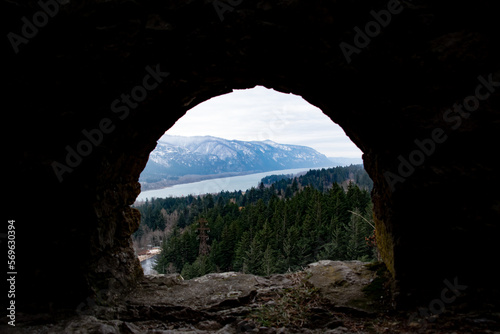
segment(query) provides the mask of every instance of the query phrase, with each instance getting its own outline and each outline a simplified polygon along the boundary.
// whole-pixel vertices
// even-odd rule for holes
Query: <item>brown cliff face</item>
[[[129,207],[139,192],[138,178],[158,138],[191,107],[219,94],[259,85],[299,95],[323,110],[364,152],[365,167],[376,184],[372,194],[379,244],[385,261],[396,280],[399,305],[430,301],[442,290],[443,280],[458,278],[479,301],[487,295],[498,307],[498,288],[490,258],[499,253],[495,243],[499,231],[500,197],[495,191],[500,183],[494,147],[500,140],[499,104],[500,60],[496,13],[491,1],[456,2],[330,1],[234,1],[230,10],[218,14],[213,1],[90,1],[62,3],[54,1],[45,9],[35,1],[10,1],[2,5],[4,41],[3,79],[6,84],[4,111],[10,116],[4,130],[8,150],[7,215],[17,223],[18,306],[33,311],[64,305],[72,307],[104,288],[120,294],[132,288],[142,275],[128,238],[138,226],[139,214]],[[463,263],[474,263],[474,271]]]
[[[270,333],[351,333],[345,326],[355,328],[373,321],[372,326],[382,327],[374,314],[383,314],[386,309],[383,302],[384,290],[379,288],[373,297],[367,297],[363,291],[378,275],[368,264],[357,261],[321,261],[308,265],[303,271],[262,277],[235,272],[215,273],[185,281],[179,274],[145,276],[130,295],[122,299],[118,306],[94,306],[85,303],[78,308],[77,316],[59,321],[54,325],[50,325],[50,333],[73,333],[78,331],[87,333],[158,333],[163,329],[162,333],[217,333],[222,334],[247,332]],[[30,322],[25,322],[18,334],[41,332],[48,327],[37,324],[40,318]],[[408,319],[399,317],[390,328],[394,331],[409,326]]]
[[[331,261],[327,260],[310,264],[298,272],[272,275],[264,277],[234,272],[214,273],[186,281],[178,274],[144,276],[131,294],[118,296],[119,300],[112,305],[95,304],[90,300],[79,305],[76,314],[70,317],[51,314],[28,315],[16,325],[16,334],[48,333],[149,333],[198,333],[226,334],[247,332],[267,334],[290,333],[314,334],[387,333],[492,333],[500,328],[500,318],[498,313],[466,312],[453,312],[464,304],[456,298],[452,306],[447,303],[446,312],[429,309],[421,313],[396,312],[392,310],[389,285],[390,275],[383,264],[364,263],[359,261]],[[98,299],[107,299],[106,291],[98,291]],[[445,298],[450,298],[454,294],[446,292]]]

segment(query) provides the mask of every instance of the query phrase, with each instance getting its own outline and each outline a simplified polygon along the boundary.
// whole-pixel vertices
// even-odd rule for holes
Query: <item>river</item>
[[[159,255],[154,255],[154,256],[148,259],[141,262],[141,265],[145,275],[153,275],[158,273],[153,269],[153,267],[158,256]]]
[[[180,184],[165,188],[141,192],[136,201],[143,201],[147,198],[155,198],[178,197],[190,195],[200,195],[210,193],[218,193],[222,191],[244,191],[253,187],[257,187],[261,179],[268,175],[296,174],[301,172],[305,172],[311,169],[317,169],[322,167],[314,167],[310,168],[303,168],[280,170],[266,172],[246,175],[220,178],[184,184]]]

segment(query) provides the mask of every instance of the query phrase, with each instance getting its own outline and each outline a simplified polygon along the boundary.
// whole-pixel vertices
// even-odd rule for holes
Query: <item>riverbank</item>
[[[153,247],[153,248],[146,250],[141,251],[143,252],[138,253],[138,258],[140,262],[142,262],[149,259],[153,257],[161,252],[161,248],[159,247]]]
[[[178,197],[193,195],[201,195],[211,193],[218,193],[224,191],[245,191],[253,187],[257,187],[262,178],[271,175],[285,175],[292,174],[295,176],[300,173],[306,172],[312,169],[319,169],[316,167],[311,168],[304,168],[280,170],[259,173],[253,174],[219,178],[184,184],[180,184],[161,189],[142,191],[137,198],[135,205],[139,204],[147,199],[155,198]]]

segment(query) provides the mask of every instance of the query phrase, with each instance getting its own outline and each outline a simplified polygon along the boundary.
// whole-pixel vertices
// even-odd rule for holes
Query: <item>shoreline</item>
[[[315,166],[311,167],[277,170],[241,175],[226,177],[220,177],[191,183],[181,184],[165,188],[143,191],[139,194],[134,204],[137,205],[143,203],[146,199],[157,198],[179,197],[191,195],[196,196],[209,193],[217,193],[223,191],[233,191],[238,190],[245,191],[252,187],[257,187],[259,182],[263,177],[271,175],[292,174],[295,176],[300,172],[325,168],[332,168],[334,167],[322,166]],[[260,175],[258,180],[253,180],[244,186],[238,183],[236,178],[241,178]],[[193,190],[188,188],[181,190],[178,188],[185,187],[191,187],[196,184],[198,185],[197,189]],[[227,187],[231,182],[235,187]],[[177,191],[180,194],[172,194]],[[169,195],[167,190],[172,191]],[[162,194],[163,191],[167,194]]]

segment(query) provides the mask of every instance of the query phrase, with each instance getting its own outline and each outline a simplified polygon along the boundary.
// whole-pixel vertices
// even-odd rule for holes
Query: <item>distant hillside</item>
[[[351,182],[355,184],[361,189],[371,191],[373,187],[373,182],[365,170],[363,165],[359,164],[358,165],[340,166],[334,168],[311,170],[301,175],[293,177],[292,175],[271,175],[260,179],[264,186],[268,186],[273,185],[274,189],[278,191],[286,191],[293,183],[295,180],[301,187],[310,186],[322,192],[331,188],[333,184],[338,184],[347,189]]]
[[[362,158],[355,158],[335,157],[328,157],[328,158],[332,163],[333,166],[347,166],[352,164],[353,165],[363,164],[363,162]]]
[[[208,136],[186,137],[165,135],[160,140],[155,150],[151,152],[149,161],[141,176],[140,180],[146,187],[148,183],[162,182],[164,186],[176,183],[195,181],[214,175],[230,175],[254,173],[276,170],[310,167],[328,167],[334,164],[324,155],[311,148],[303,146],[279,144],[269,140],[263,141],[247,141],[229,140]]]

